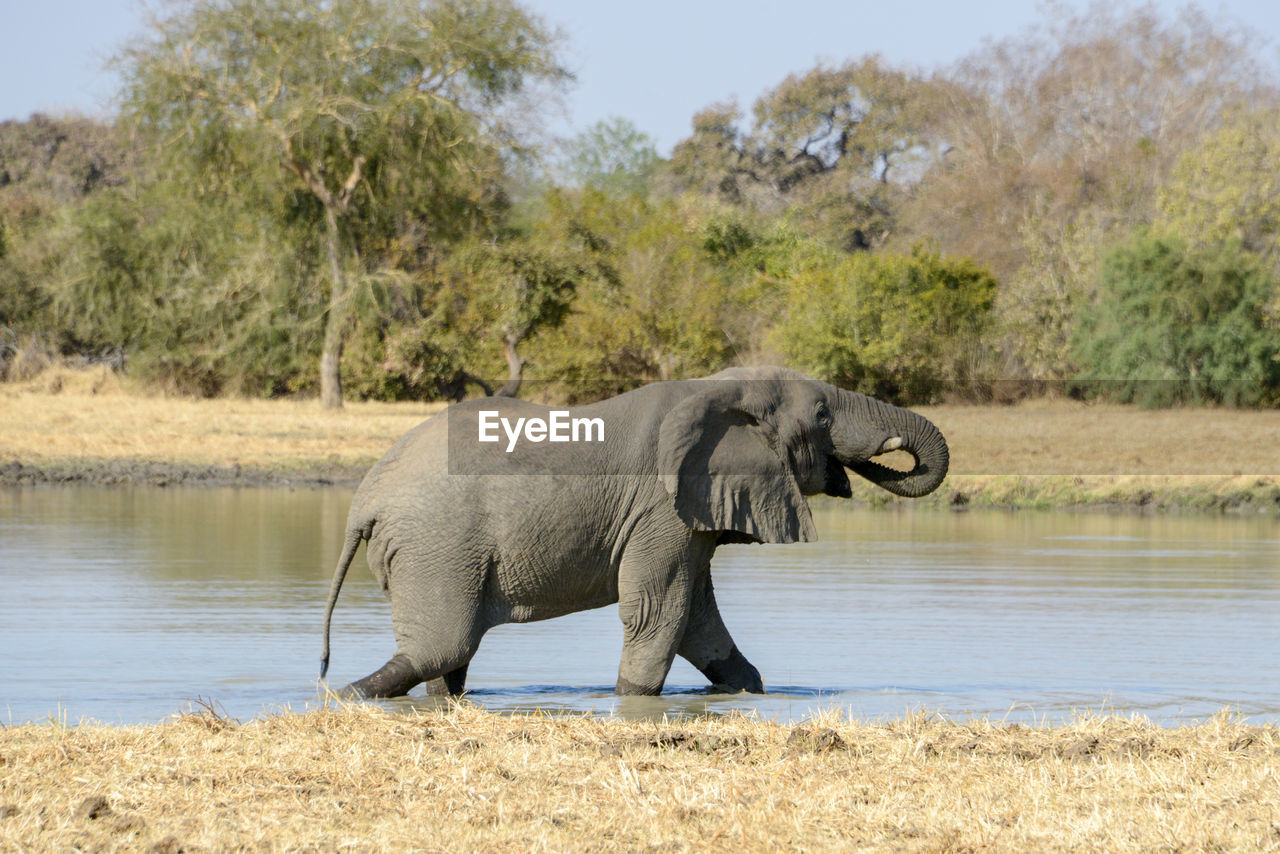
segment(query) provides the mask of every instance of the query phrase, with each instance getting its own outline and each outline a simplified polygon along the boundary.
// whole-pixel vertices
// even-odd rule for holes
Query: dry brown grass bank
[[[920,408],[943,432],[952,451],[950,474],[942,489],[925,501],[937,505],[1058,508],[1106,507],[1164,511],[1259,512],[1280,516],[1280,410],[1187,409],[1151,410],[1057,399],[1026,402],[1016,406],[941,406]],[[889,500],[869,485],[858,490],[857,497],[875,504]]]
[[[440,405],[351,403],[338,413],[323,411],[315,401],[168,398],[137,392],[103,369],[80,371],[53,368],[26,382],[0,385],[0,482],[64,480],[170,482],[194,479],[203,482],[294,482],[300,479],[354,481],[405,431],[440,409]],[[1238,508],[1280,513],[1280,411],[1196,410],[1152,411],[1058,400],[1034,402],[1012,407],[946,406],[920,408],[944,430],[952,450],[952,472],[946,484],[931,500],[937,504],[1068,506],[1124,505],[1211,510]],[[860,496],[869,501],[886,500],[870,488]]]
[[[1199,476],[1219,477],[1280,476],[1280,410],[1185,409],[1145,410],[1132,407],[1061,400],[1040,400],[1013,406],[950,406],[924,407],[919,410],[941,427],[953,449],[953,473],[965,475],[1007,476],[1012,475]]]
[[[930,720],[924,714],[880,725],[825,720],[794,728],[735,716],[658,724],[611,719],[496,715],[466,707],[398,716],[370,706],[274,717],[243,724],[197,714],[159,725],[129,727],[28,725],[0,730],[0,850],[636,851],[893,850],[922,851],[1280,851],[1280,731],[1215,719],[1197,726],[1166,730],[1135,720],[1098,718],[1050,729]]]
[[[0,464],[16,461],[38,472],[53,472],[56,479],[91,480],[127,476],[131,466],[145,475],[147,462],[165,464],[158,471],[217,469],[224,475],[238,471],[290,479],[315,475],[351,481],[357,479],[403,433],[443,407],[438,404],[349,403],[340,411],[325,411],[315,400],[201,399],[167,397],[136,391],[102,368],[83,371],[53,369],[26,383],[0,384]]]

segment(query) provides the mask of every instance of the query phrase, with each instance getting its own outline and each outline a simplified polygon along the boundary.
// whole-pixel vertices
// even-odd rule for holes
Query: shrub
[[[812,264],[796,273],[789,291],[785,316],[773,334],[777,348],[798,368],[849,389],[904,402],[925,402],[947,391],[966,390],[974,381],[984,333],[996,296],[996,282],[990,274],[967,258],[946,258],[919,245],[908,255],[858,253],[835,263]]]
[[[1142,233],[1113,251],[1103,260],[1095,300],[1082,315],[1074,342],[1074,354],[1081,369],[1075,384],[1083,395],[1155,407],[1189,403],[1219,403],[1231,406],[1256,406],[1280,404],[1280,318],[1270,316],[1268,306],[1277,290],[1276,278],[1233,241],[1203,250],[1190,250],[1181,238]]]

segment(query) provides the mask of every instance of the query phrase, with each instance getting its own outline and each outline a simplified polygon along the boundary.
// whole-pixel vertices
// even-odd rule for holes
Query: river
[[[793,545],[720,547],[712,567],[720,608],[741,649],[762,673],[769,695],[711,695],[700,673],[678,658],[660,698],[617,698],[612,693],[622,638],[615,606],[539,623],[498,627],[486,636],[467,676],[470,700],[496,710],[556,709],[649,716],[736,710],[791,721],[831,707],[873,721],[919,709],[960,719],[978,715],[1019,722],[1063,722],[1082,712],[1138,713],[1166,726],[1199,720],[1226,709],[1252,722],[1280,722],[1280,521],[1270,518],[979,511],[869,510],[821,500],[814,505],[820,542]],[[138,723],[209,705],[238,719],[315,706],[323,605],[352,493],[339,489],[0,488],[0,724],[51,720]],[[377,668],[394,651],[388,607],[359,555],[341,595],[334,621],[332,679],[336,688]],[[435,701],[413,696],[386,704],[396,709]]]

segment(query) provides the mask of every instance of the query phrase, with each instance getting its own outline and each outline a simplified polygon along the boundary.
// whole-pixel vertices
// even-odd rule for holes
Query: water
[[[470,698],[492,709],[563,709],[632,715],[744,711],[791,721],[832,706],[871,720],[922,708],[960,718],[978,714],[1019,721],[1062,721],[1082,711],[1138,712],[1163,725],[1201,719],[1227,708],[1253,722],[1280,722],[1280,522],[1270,519],[983,512],[865,511],[832,502],[815,507],[820,543],[720,548],[713,567],[721,610],[741,649],[761,671],[770,695],[713,695],[698,672],[678,658],[661,698],[617,698],[612,693],[622,638],[615,607],[489,632],[469,670]],[[318,703],[317,670],[323,605],[351,494],[345,491],[39,488],[0,490],[0,723],[49,720],[146,723],[207,702],[240,719]],[[389,609],[359,556],[343,590],[334,621],[332,679],[336,688],[377,668],[393,650]],[[387,703],[394,708],[434,702],[420,696]]]

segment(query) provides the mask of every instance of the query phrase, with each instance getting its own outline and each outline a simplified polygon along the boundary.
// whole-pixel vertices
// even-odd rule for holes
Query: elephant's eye
[[[816,417],[819,424],[823,426],[829,426],[832,422],[831,414],[826,403],[822,401],[817,404]]]

